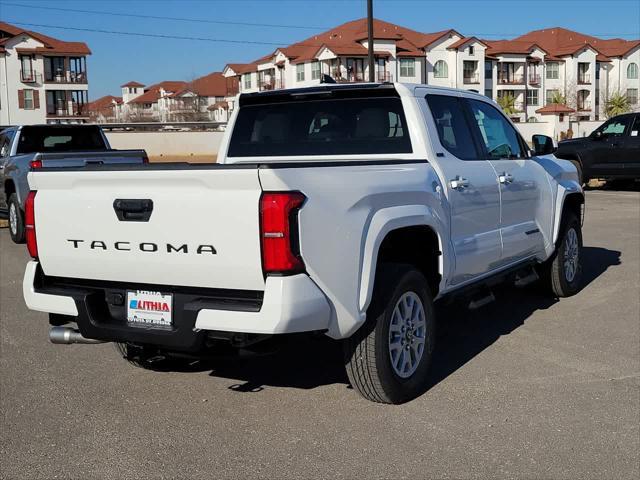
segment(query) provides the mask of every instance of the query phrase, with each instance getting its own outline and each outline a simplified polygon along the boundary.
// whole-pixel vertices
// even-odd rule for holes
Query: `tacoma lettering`
[[[177,245],[173,245],[169,243],[160,248],[158,244],[151,242],[141,242],[137,244],[137,248],[132,246],[132,243],[128,241],[115,241],[112,248],[108,242],[97,240],[92,240],[85,247],[92,250],[108,250],[127,251],[138,250],[147,253],[156,253],[165,250],[168,254],[177,253],[188,254],[190,250],[193,253],[201,255],[204,254],[210,254],[215,255],[217,252],[213,245],[207,244],[194,245],[190,248],[188,244]],[[81,249],[86,240],[76,239],[67,239],[67,242],[71,243],[74,249]]]

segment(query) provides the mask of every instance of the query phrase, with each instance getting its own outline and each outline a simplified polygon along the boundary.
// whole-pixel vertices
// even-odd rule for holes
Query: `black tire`
[[[20,244],[25,242],[25,238],[24,215],[22,211],[16,194],[12,193],[9,197],[7,204],[8,208],[8,219],[10,236],[14,243]],[[15,222],[12,221],[12,216],[15,216]]]
[[[581,227],[580,223],[576,215],[571,212],[566,212],[562,222],[561,231],[556,246],[556,250],[552,258],[548,260],[544,267],[542,279],[554,295],[558,297],[568,297],[574,295],[579,292],[582,286],[582,249],[583,245]],[[575,232],[577,239],[577,257],[573,263],[574,267],[574,271],[573,276],[570,275],[571,269],[565,268],[565,263],[571,255],[567,255],[571,242],[567,240],[572,235],[571,231]]]
[[[123,343],[114,343],[116,350],[129,364],[142,369],[160,372],[177,371],[189,371],[197,361],[193,359],[166,355],[161,351],[155,349],[151,350],[140,346]]]
[[[433,351],[435,336],[435,318],[432,298],[427,281],[423,274],[412,266],[401,264],[382,264],[377,271],[372,303],[368,309],[366,322],[355,334],[344,342],[345,362],[347,374],[351,384],[364,398],[378,403],[399,404],[412,399],[424,392],[428,380],[427,375]],[[399,375],[392,363],[392,355],[390,349],[390,331],[393,313],[400,299],[411,292],[419,297],[424,310],[424,345],[421,356],[417,362],[413,373],[405,378]],[[402,341],[407,341],[406,334],[394,334]],[[405,354],[404,347],[400,347],[396,359]],[[417,334],[412,340],[419,339]]]
[[[583,175],[583,170],[581,162],[577,160],[570,160],[572,164],[576,167],[578,176],[578,180],[581,186],[582,185],[583,185],[589,181],[589,179],[585,179]]]

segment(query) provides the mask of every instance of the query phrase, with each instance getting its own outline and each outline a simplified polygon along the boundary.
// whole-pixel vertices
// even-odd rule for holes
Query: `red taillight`
[[[42,168],[42,161],[40,160],[34,160],[30,161],[30,168],[31,170],[38,169]]]
[[[34,259],[38,259],[38,251],[36,235],[35,220],[34,206],[36,191],[30,191],[25,202],[25,234],[27,246],[29,253]]]
[[[297,253],[297,240],[296,217],[297,211],[305,200],[305,196],[298,192],[287,192],[283,193],[263,193],[260,202],[261,228],[262,254],[263,269],[266,274],[273,273],[290,274],[304,271],[304,263]]]

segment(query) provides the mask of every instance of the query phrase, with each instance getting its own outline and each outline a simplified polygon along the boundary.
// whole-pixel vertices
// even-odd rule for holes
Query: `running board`
[[[493,292],[488,292],[485,296],[479,297],[474,298],[476,299],[471,300],[468,306],[468,310],[475,310],[495,301],[495,297]]]
[[[536,268],[532,268],[527,271],[523,271],[516,274],[516,277],[514,283],[516,287],[523,287],[527,285],[531,284],[539,280],[539,277],[535,269]]]

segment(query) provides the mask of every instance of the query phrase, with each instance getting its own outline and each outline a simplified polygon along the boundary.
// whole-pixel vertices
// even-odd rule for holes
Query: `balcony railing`
[[[84,84],[88,83],[87,76],[86,72],[75,72],[67,71],[65,72],[59,72],[55,73],[49,72],[45,75],[45,82],[50,83],[69,83]]]
[[[368,82],[369,80],[368,76],[363,73],[349,74],[344,78],[339,71],[333,71],[331,76],[336,82],[341,83],[359,83]],[[389,72],[375,72],[375,76],[374,81],[382,83],[383,82],[393,82],[393,75]]]
[[[33,70],[29,71],[21,70],[20,77],[22,83],[42,83],[42,75]]]
[[[539,85],[541,80],[540,75],[536,74],[530,74],[529,77],[529,84],[532,85]]]
[[[524,85],[524,76],[521,74],[509,75],[505,75],[499,72],[498,77],[498,83],[505,85]]]
[[[466,84],[479,84],[480,82],[479,75],[480,74],[477,73],[473,74],[464,74],[463,77],[463,83]]]
[[[74,103],[70,109],[67,105],[66,102],[55,105],[47,104],[47,116],[54,117],[89,117],[89,112],[86,104],[78,104]]]
[[[264,91],[284,89],[285,85],[284,79],[272,79],[259,82],[258,85],[260,91]]]
[[[582,100],[584,101],[578,101],[577,108],[578,111],[591,111],[591,102],[587,100]]]
[[[583,85],[590,85],[591,83],[591,78],[590,74],[579,74],[578,77],[578,84]]]

